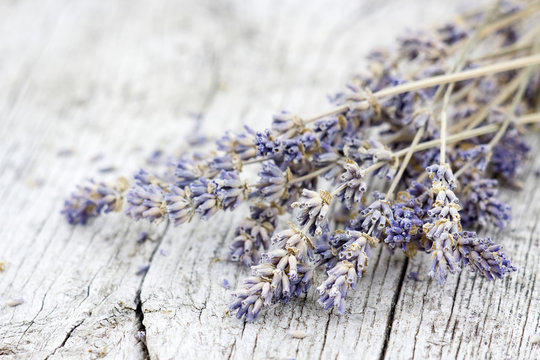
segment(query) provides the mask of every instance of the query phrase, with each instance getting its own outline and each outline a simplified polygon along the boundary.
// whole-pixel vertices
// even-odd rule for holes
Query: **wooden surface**
[[[313,294],[264,312],[258,321],[249,325],[225,315],[231,294],[220,283],[227,278],[234,289],[249,272],[247,268],[224,260],[233,227],[246,213],[220,215],[207,223],[195,222],[180,228],[134,224],[121,214],[108,215],[84,227],[69,227],[59,213],[64,199],[84,178],[108,179],[135,171],[154,148],[172,151],[184,147],[186,135],[196,126],[193,114],[204,114],[200,130],[217,137],[225,128],[237,129],[245,122],[259,129],[268,126],[271,114],[284,108],[309,116],[327,108],[324,96],[339,89],[350,76],[364,67],[363,56],[376,45],[388,45],[407,28],[437,24],[469,1],[359,1],[246,1],[20,1],[0,1],[0,245],[0,262],[5,260],[5,269],[0,275],[0,359],[119,358],[194,359],[354,359],[480,359],[539,359],[540,345],[530,344],[535,333],[540,331],[540,298],[538,280],[540,257],[540,192],[534,170],[540,168],[540,158],[532,159],[523,175],[524,191],[502,193],[513,207],[514,218],[508,231],[492,232],[519,270],[506,280],[490,283],[466,272],[450,279],[443,288],[430,279],[416,282],[405,276],[412,271],[427,273],[429,259],[425,256],[409,261],[381,250],[367,276],[350,296],[345,316],[321,311]],[[152,240],[138,245],[136,239],[141,230],[149,230]],[[294,339],[287,334],[291,330],[305,331],[305,339]],[[24,304],[9,308],[7,300],[23,298]],[[537,153],[540,147],[537,134],[529,138]],[[151,265],[146,275],[136,275],[140,266]],[[146,342],[135,338],[140,330],[146,330]],[[98,170],[112,166],[117,170],[103,175]],[[60,156],[70,149],[74,154]]]

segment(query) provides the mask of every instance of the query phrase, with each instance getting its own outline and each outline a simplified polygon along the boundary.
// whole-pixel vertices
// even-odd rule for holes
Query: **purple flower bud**
[[[161,220],[166,213],[166,203],[164,190],[155,185],[136,185],[129,190],[126,198],[129,206],[126,210],[126,214],[136,220],[143,218],[149,221]]]
[[[175,227],[187,221],[190,221],[194,213],[194,205],[191,198],[189,187],[182,188],[173,185],[169,189],[169,193],[165,194],[166,210],[169,216],[169,218],[173,223]]]
[[[65,216],[68,222],[73,225],[78,224],[85,225],[89,219],[97,216],[102,212],[107,213],[113,211],[118,211],[122,208],[123,198],[122,193],[127,189],[128,185],[127,180],[120,178],[115,184],[111,185],[103,183],[97,183],[93,180],[89,180],[84,186],[77,186],[77,191],[72,194],[65,202],[64,207],[61,213]]]

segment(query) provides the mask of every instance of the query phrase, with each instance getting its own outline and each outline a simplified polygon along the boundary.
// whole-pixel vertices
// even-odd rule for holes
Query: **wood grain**
[[[540,349],[529,341],[540,328],[540,297],[537,281],[540,247],[538,231],[540,195],[534,170],[540,167],[540,159],[533,159],[523,175],[524,190],[502,193],[515,210],[510,230],[498,233],[493,229],[486,230],[503,244],[519,271],[504,281],[489,283],[467,272],[450,279],[443,288],[430,280],[415,282],[405,276],[411,271],[427,272],[429,257],[408,260],[380,249],[367,276],[350,296],[346,316],[320,311],[314,294],[265,311],[257,322],[248,325],[226,314],[231,292],[220,285],[226,278],[234,289],[249,272],[245,267],[225,260],[233,228],[247,214],[244,208],[233,214],[221,214],[207,223],[196,221],[180,228],[131,222],[121,214],[108,215],[84,227],[69,227],[59,213],[65,196],[85,178],[110,179],[137,171],[152,150],[159,148],[169,152],[186,149],[186,136],[197,128],[213,137],[246,123],[257,129],[266,127],[273,112],[286,109],[310,116],[328,108],[324,96],[339,89],[350,76],[364,68],[363,58],[374,46],[387,46],[407,28],[435,25],[469,2],[415,1],[406,4],[396,0],[351,2],[347,1],[220,1],[41,1],[20,0],[0,2],[0,192],[0,260],[7,263],[0,275],[0,359],[121,358],[336,359],[355,358],[378,359],[468,359],[487,358],[532,359],[540,357]],[[141,230],[150,232],[150,240],[138,245],[136,238]],[[21,306],[8,307],[7,300],[23,297]],[[301,340],[288,335],[295,329],[307,333]],[[144,265],[151,265],[146,275],[135,274]],[[537,151],[540,144],[535,134],[530,142]],[[146,340],[135,338],[140,330],[146,331]],[[110,167],[116,170],[103,174],[98,170]],[[68,148],[74,154],[61,156]]]

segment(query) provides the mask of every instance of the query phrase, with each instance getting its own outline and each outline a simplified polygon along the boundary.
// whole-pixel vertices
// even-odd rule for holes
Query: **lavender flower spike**
[[[455,239],[459,237],[459,232],[461,232],[461,224],[459,212],[460,208],[458,198],[451,189],[457,187],[457,183],[451,171],[450,167],[446,164],[429,166],[426,170],[432,180],[432,184],[431,191],[434,197],[435,201],[427,214],[432,219],[423,225],[423,229],[427,239],[433,243],[432,248],[428,251],[433,251],[433,261],[430,270],[430,275],[437,278],[440,285],[444,283],[448,272],[453,273],[459,271],[459,263],[457,263],[452,255],[455,249]]]
[[[273,241],[277,248],[261,256],[261,264],[252,267],[253,276],[245,280],[245,288],[235,293],[236,299],[230,307],[231,310],[237,310],[237,319],[245,316],[247,321],[253,321],[257,316],[262,308],[278,301],[287,302],[291,296],[298,296],[303,292],[307,292],[310,288],[313,275],[313,266],[309,264],[312,246],[311,240],[292,225],[291,228],[275,235]]]
[[[202,219],[207,219],[211,216],[215,214],[218,210],[222,208],[221,202],[216,194],[217,186],[214,182],[204,178],[202,178],[197,181],[189,185],[192,199],[195,207],[195,211],[200,215]]]
[[[274,231],[278,213],[278,209],[272,206],[266,206],[259,204],[251,207],[251,216],[244,221],[241,225],[236,228],[234,240],[230,247],[230,254],[229,256],[232,261],[241,261],[250,266],[256,263],[257,257],[257,251],[262,247],[268,250],[270,243],[270,239]]]
[[[165,195],[166,206],[166,210],[174,226],[177,226],[187,221],[190,221],[193,216],[194,212],[194,205],[191,199],[190,190],[187,186],[183,189],[174,185],[169,188],[170,192]]]
[[[347,209],[351,210],[355,203],[360,203],[367,188],[367,184],[362,180],[366,175],[365,170],[359,167],[357,163],[349,159],[344,166],[346,170],[341,176],[341,184],[336,192],[336,197],[344,203]]]
[[[327,216],[332,198],[331,194],[327,190],[322,190],[318,192],[305,189],[301,192],[305,199],[293,203],[290,207],[298,207],[302,210],[298,213],[297,219],[300,225],[308,227],[307,232],[312,235],[321,235],[327,222]]]
[[[502,229],[510,219],[511,208],[497,199],[497,189],[498,181],[494,179],[483,179],[470,179],[470,183],[466,186],[463,192],[465,198],[462,213],[461,211],[463,225],[477,223],[481,226],[486,226],[489,222]]]
[[[230,171],[222,171],[217,179],[213,181],[216,186],[216,193],[222,205],[224,210],[233,210],[242,201],[246,199],[249,188],[247,182],[241,180],[236,172]]]
[[[127,195],[127,201],[129,205],[125,213],[136,220],[140,220],[142,218],[153,221],[163,218],[166,213],[166,203],[164,195],[164,190],[158,186],[154,185],[137,185],[130,189]]]
[[[336,307],[339,313],[343,314],[345,310],[345,298],[349,287],[354,289],[358,279],[364,275],[368,264],[370,250],[370,246],[375,246],[379,241],[362,232],[348,230],[342,234],[349,240],[343,245],[338,257],[340,261],[327,271],[328,277],[317,289],[320,296],[319,303],[326,311],[332,307]]]
[[[73,193],[65,202],[63,210],[61,212],[66,218],[69,223],[74,225],[77,224],[85,225],[90,218],[98,216],[102,211],[106,213],[113,211],[118,211],[122,208],[123,198],[122,193],[130,186],[125,178],[119,178],[115,184],[111,185],[103,183],[97,183],[93,180],[89,180],[86,185],[77,187],[77,192]]]
[[[247,126],[244,126],[245,131],[239,134],[235,134],[228,131],[221,139],[217,141],[218,149],[226,152],[229,154],[234,154],[239,156],[241,160],[248,160],[257,156],[257,148],[255,144],[255,133],[252,129]]]
[[[235,300],[230,306],[230,310],[237,310],[236,317],[240,319],[245,316],[246,320],[250,322],[254,320],[263,308],[278,302],[288,302],[291,296],[298,296],[302,293],[307,293],[310,289],[313,276],[313,270],[312,266],[298,261],[296,257],[288,251],[282,249],[282,253],[273,255],[271,262],[263,263],[256,266],[252,266],[253,276],[244,280],[245,288],[234,292]]]
[[[373,193],[375,200],[358,215],[350,221],[350,228],[359,231],[367,233],[377,238],[381,238],[384,233],[386,228],[390,225],[392,220],[394,220],[390,202],[385,197],[385,196],[377,192]]]
[[[262,164],[262,169],[259,173],[258,189],[250,196],[261,196],[266,201],[271,202],[280,200],[280,199],[288,196],[287,189],[287,184],[292,176],[290,169],[284,172],[274,164],[270,162]]]
[[[458,239],[456,249],[454,253],[454,258],[467,266],[471,270],[490,280],[497,278],[502,278],[505,274],[517,270],[506,257],[502,250],[502,246],[496,244],[489,238],[478,238],[475,232],[463,232]]]
[[[289,139],[294,137],[302,131],[306,127],[301,119],[301,118],[294,114],[283,111],[282,113],[273,116],[272,127],[271,126],[272,131],[280,136],[284,139]]]

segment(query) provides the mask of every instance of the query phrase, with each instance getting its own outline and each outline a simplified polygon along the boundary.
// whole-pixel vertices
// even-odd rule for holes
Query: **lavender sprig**
[[[113,211],[120,211],[123,203],[123,193],[129,186],[126,178],[119,178],[115,184],[97,183],[93,180],[89,180],[87,184],[82,186],[78,186],[76,191],[65,201],[64,207],[61,212],[66,218],[69,223],[74,225],[79,224],[83,225],[87,223],[89,219],[97,216],[103,212],[107,213]]]
[[[236,299],[230,306],[230,310],[236,310],[237,319],[245,316],[248,321],[253,321],[258,315],[262,308],[277,302],[288,302],[291,296],[298,296],[302,293],[308,292],[311,285],[313,274],[313,267],[310,263],[313,253],[313,246],[308,236],[292,225],[289,229],[276,234],[273,239],[276,249],[263,254],[259,265],[252,266],[252,272],[254,276],[244,280],[245,287],[234,294]]]

